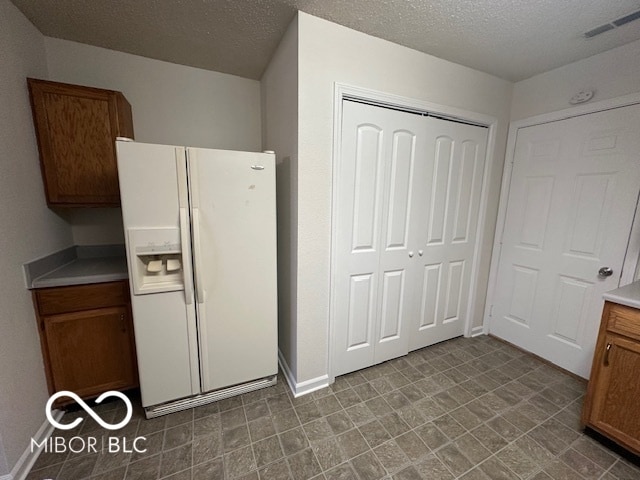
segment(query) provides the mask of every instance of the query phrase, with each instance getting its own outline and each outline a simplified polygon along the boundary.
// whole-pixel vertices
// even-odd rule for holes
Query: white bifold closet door
[[[404,355],[409,351],[463,334],[466,320],[487,134],[485,128],[345,100],[343,107],[342,142],[336,181],[336,233],[334,249],[334,353],[333,374],[339,375]]]

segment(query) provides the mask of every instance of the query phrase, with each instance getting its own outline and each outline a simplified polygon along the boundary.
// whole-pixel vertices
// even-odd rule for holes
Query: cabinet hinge
[[[490,307],[489,316],[492,317],[493,315],[493,309],[494,305],[492,304]]]

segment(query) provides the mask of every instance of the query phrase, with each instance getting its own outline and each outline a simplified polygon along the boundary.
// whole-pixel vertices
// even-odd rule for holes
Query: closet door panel
[[[374,353],[374,363],[379,363],[408,353],[408,325],[415,314],[413,272],[416,240],[415,231],[416,198],[415,172],[417,163],[423,154],[424,141],[422,135],[424,118],[411,114],[387,110],[391,134],[385,179],[382,228],[385,241],[383,250],[380,255],[379,270],[381,275],[378,286],[380,302],[378,308],[380,314]]]
[[[374,363],[374,347],[378,322],[378,267],[382,232],[381,227],[385,168],[385,132],[383,126],[371,121],[360,121],[355,112],[351,112],[346,103],[344,126],[345,133],[341,154],[345,161],[341,162],[337,173],[340,180],[338,187],[338,205],[337,238],[335,255],[337,259],[334,277],[335,288],[334,301],[335,305],[334,364],[337,374],[364,368]]]
[[[414,312],[410,249],[416,242],[414,214],[415,175],[416,153],[423,140],[419,140],[423,118],[412,114],[346,101],[343,109],[342,144],[336,180],[336,230],[333,308],[334,320],[333,351],[334,364],[333,371],[337,375],[362,368],[408,353],[408,323]]]
[[[376,274],[364,274],[362,275],[352,275],[350,279],[349,300],[348,298],[349,307],[347,319],[347,327],[348,331],[347,344],[347,351],[352,351],[369,347],[371,346],[371,325],[373,324],[372,317],[375,313],[374,307]]]
[[[390,157],[389,180],[388,205],[385,240],[385,250],[389,251],[407,248],[411,207],[411,195],[415,157],[416,137],[415,133],[404,130],[393,132],[391,159]]]
[[[417,236],[419,265],[414,277],[420,311],[412,323],[409,337],[410,351],[462,335],[466,324],[477,229],[477,221],[486,149],[487,129],[430,117],[426,121],[426,138],[428,153],[425,157],[416,183],[428,186],[419,192],[417,202],[422,208],[423,215],[418,214]]]

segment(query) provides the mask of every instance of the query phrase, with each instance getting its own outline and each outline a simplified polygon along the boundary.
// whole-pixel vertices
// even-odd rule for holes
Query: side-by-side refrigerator
[[[256,153],[147,144],[121,140],[116,142],[123,219],[125,234],[142,402],[148,418],[207,403],[274,384],[277,372],[277,302],[275,156],[272,152]]]

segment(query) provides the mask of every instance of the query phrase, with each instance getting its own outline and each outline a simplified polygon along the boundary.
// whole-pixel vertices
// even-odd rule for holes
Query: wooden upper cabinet
[[[120,204],[115,145],[115,139],[119,136],[133,138],[133,125],[130,105],[121,92],[33,79],[28,79],[34,122],[40,155],[41,167],[48,206],[116,206]]]

